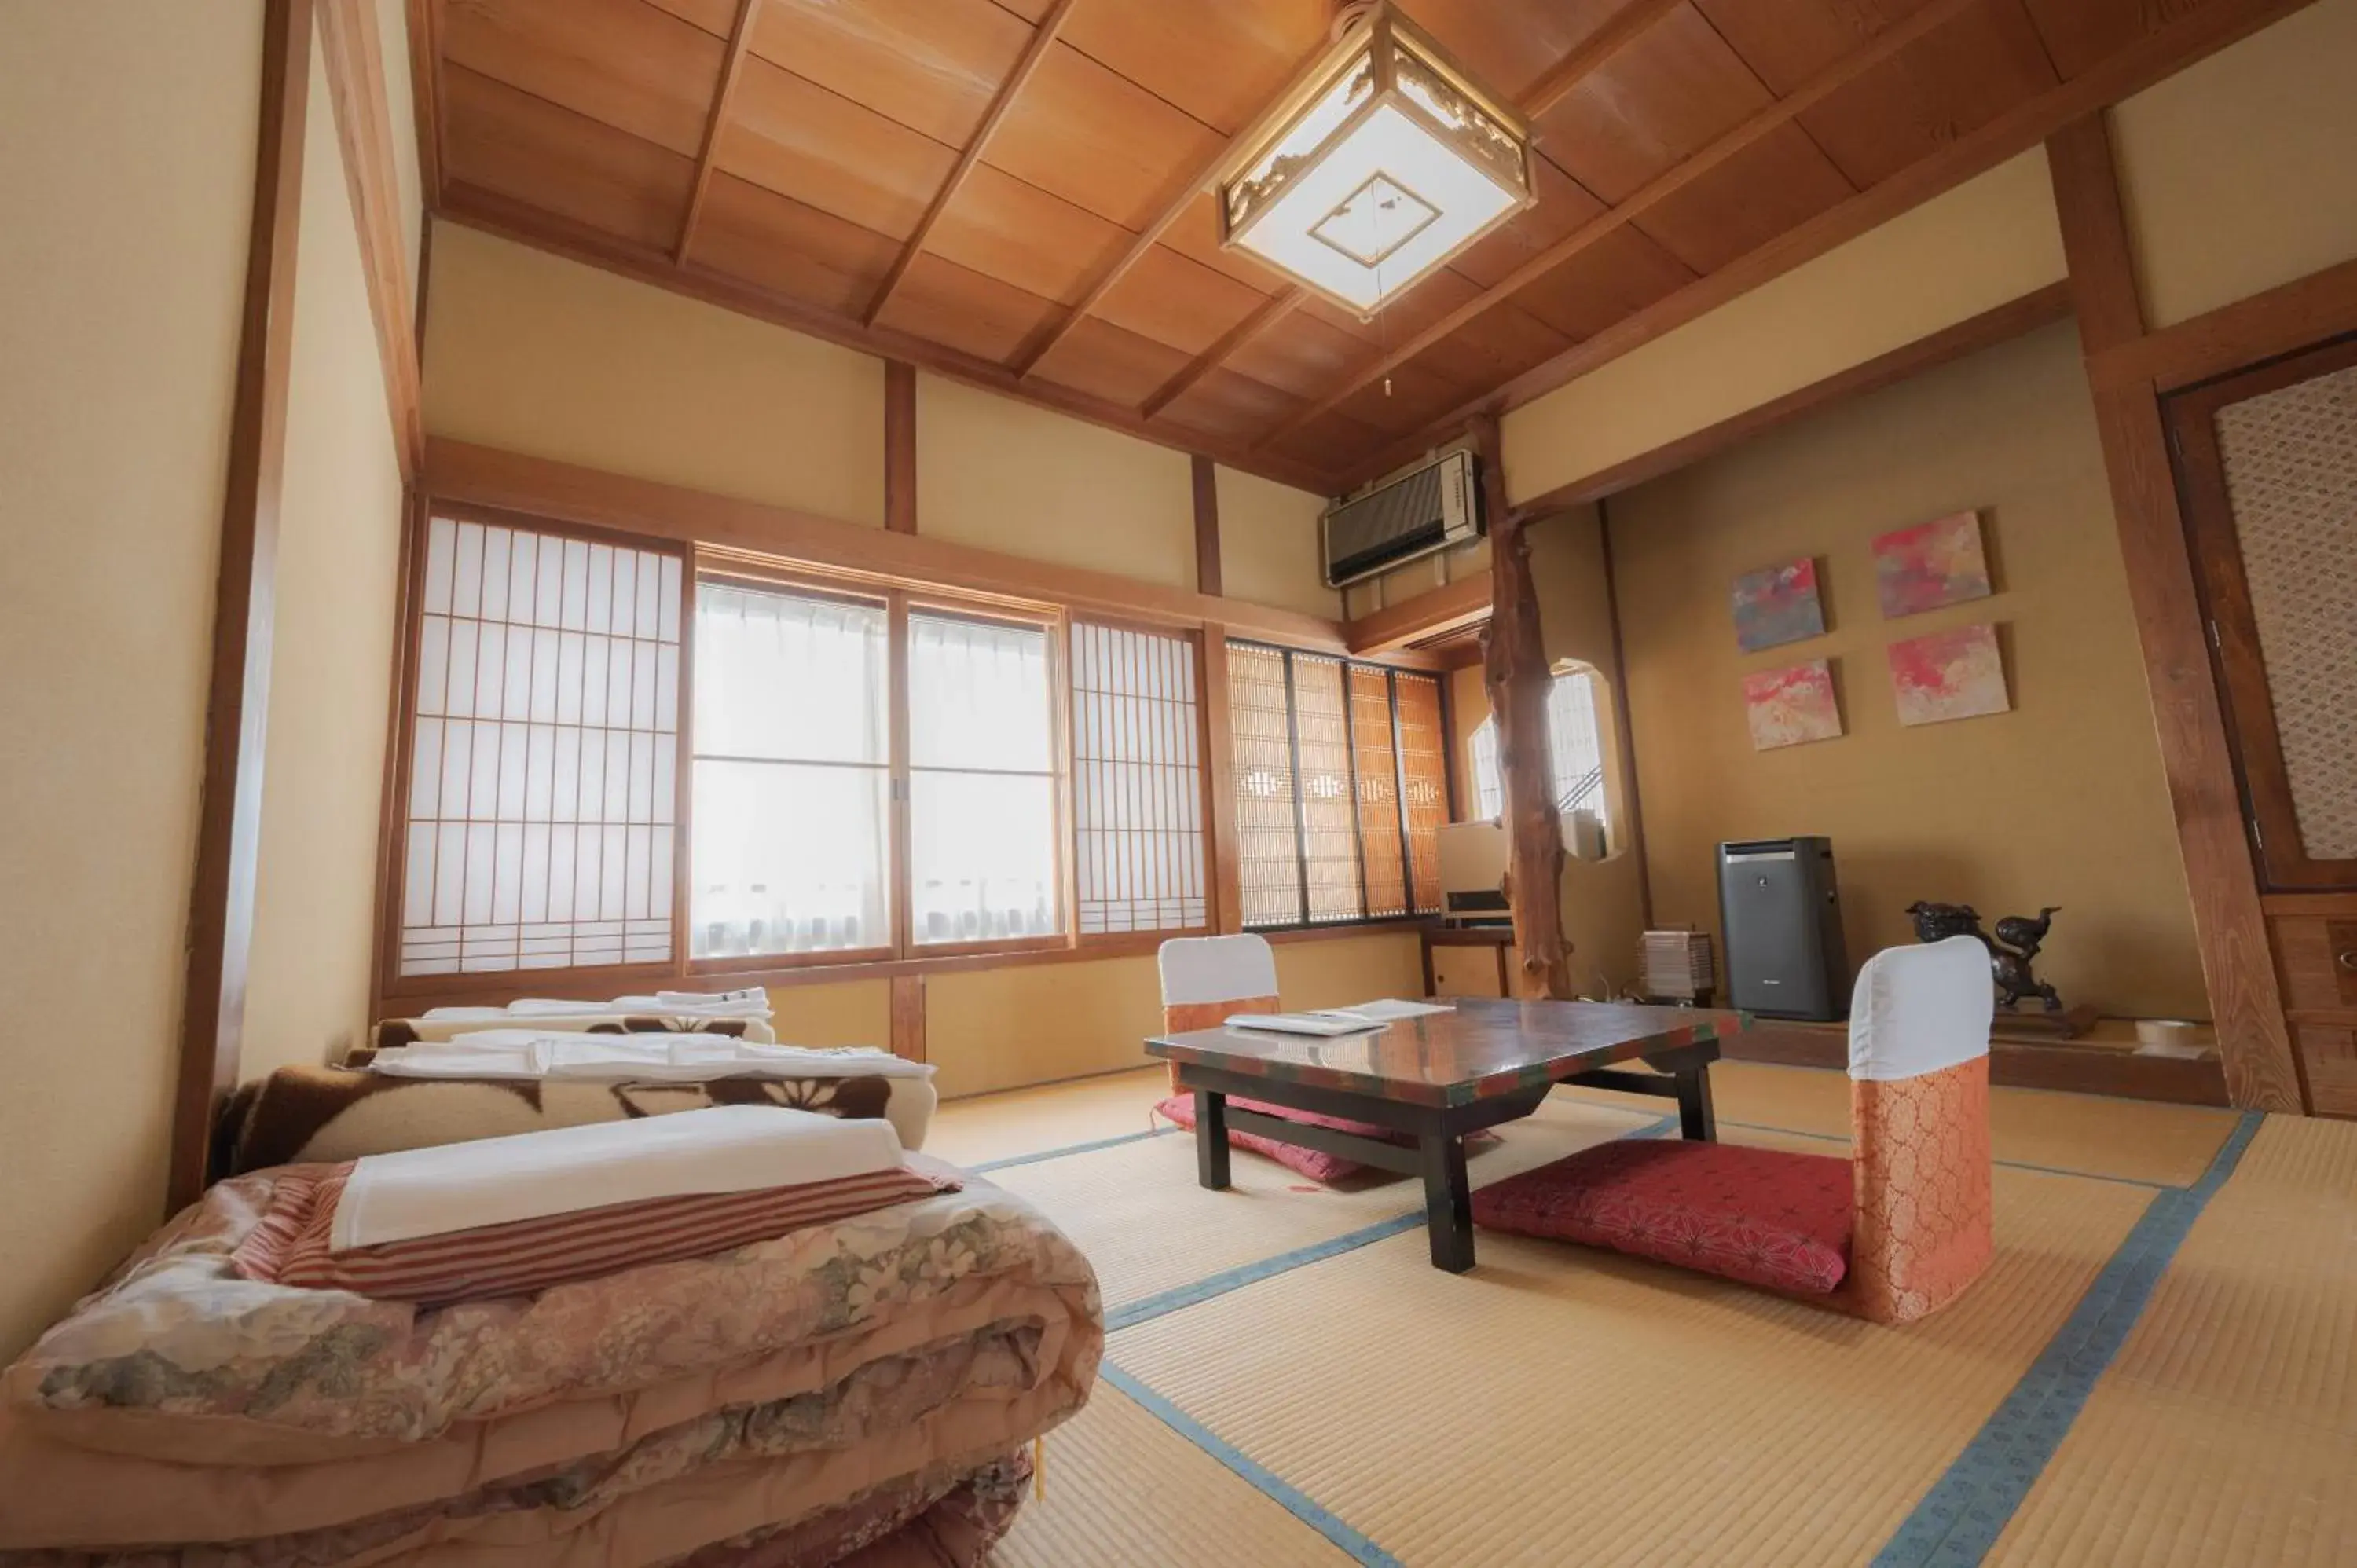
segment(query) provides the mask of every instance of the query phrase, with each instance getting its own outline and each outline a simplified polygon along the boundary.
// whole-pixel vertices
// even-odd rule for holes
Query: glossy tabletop
[[[1455,1106],[1555,1081],[1579,1071],[1720,1039],[1741,1027],[1739,1014],[1639,1004],[1462,999],[1449,1012],[1395,1022],[1380,1030],[1332,1038],[1222,1027],[1151,1037],[1146,1043],[1148,1053],[1169,1060],[1265,1079],[1312,1085],[1415,1104]]]

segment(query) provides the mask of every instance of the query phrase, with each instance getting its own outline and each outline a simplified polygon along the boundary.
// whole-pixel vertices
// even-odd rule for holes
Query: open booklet
[[[1393,1022],[1453,1011],[1450,1004],[1387,1000],[1380,1000],[1350,1007],[1283,1014],[1247,1014],[1232,1015],[1225,1021],[1228,1027],[1331,1037],[1381,1029]]]

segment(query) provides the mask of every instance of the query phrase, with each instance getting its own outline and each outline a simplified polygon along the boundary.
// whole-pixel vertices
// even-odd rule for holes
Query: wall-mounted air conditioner
[[[1477,458],[1471,452],[1454,451],[1354,499],[1336,502],[1321,517],[1326,583],[1338,588],[1477,536],[1483,531]]]

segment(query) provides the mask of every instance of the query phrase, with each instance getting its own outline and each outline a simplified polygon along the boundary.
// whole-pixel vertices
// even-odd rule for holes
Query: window
[[[701,961],[821,956],[831,961],[1053,940],[1063,930],[1057,726],[1049,622],[1007,619],[888,592],[873,596],[732,576],[699,583],[695,628],[691,957]]]
[[[1083,937],[1123,932],[1200,930],[1209,928],[1196,643],[1186,636],[1075,621],[1071,630],[1078,929]]]
[[[1445,749],[1440,744],[1440,683],[1430,676],[1349,662],[1330,656],[1231,642],[1229,674],[1243,925],[1259,929],[1339,923],[1434,910],[1439,907],[1436,832],[1446,815]]]
[[[437,516],[426,526],[408,706],[406,813],[396,972],[403,976],[664,962],[672,957],[683,560],[678,554],[558,532]]]
[[[1589,811],[1609,831],[1598,693],[1598,673],[1582,665],[1559,671],[1551,687],[1547,704],[1552,787],[1558,811],[1565,812]],[[1494,716],[1483,720],[1471,737],[1479,817],[1484,819],[1499,818],[1505,811]]]

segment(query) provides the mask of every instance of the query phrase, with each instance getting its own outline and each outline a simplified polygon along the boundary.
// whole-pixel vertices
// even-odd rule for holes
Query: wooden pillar
[[[925,977],[921,974],[896,975],[889,983],[889,1049],[897,1056],[918,1062],[927,1061],[927,1039]]]
[[[1215,462],[1198,454],[1192,457],[1192,489],[1199,593],[1218,597],[1223,595],[1222,570]]]
[[[1474,425],[1491,543],[1492,608],[1485,638],[1485,682],[1495,722],[1509,843],[1508,887],[1517,947],[1523,957],[1514,993],[1524,999],[1569,999],[1575,996],[1561,918],[1561,880],[1565,856],[1558,811],[1553,795],[1547,709],[1552,675],[1544,650],[1523,520],[1507,505],[1496,420],[1486,416]]]
[[[207,731],[188,943],[181,1036],[167,1174],[167,1208],[183,1208],[201,1192],[216,1107],[238,1079],[258,858],[294,297],[314,15],[311,0],[270,0],[265,8],[256,176],[219,561]]]
[[[1229,664],[1225,627],[1208,623],[1202,628],[1202,720],[1205,779],[1211,831],[1211,893],[1209,924],[1219,934],[1237,934],[1243,930],[1237,786],[1229,689]]]
[[[897,360],[885,363],[885,465],[886,527],[892,532],[914,534],[917,531],[916,381],[914,366]]]
[[[2254,868],[2167,445],[2157,385],[2149,377],[2106,383],[2091,376],[2098,426],[2193,911],[2196,933],[2230,1098],[2240,1107],[2297,1112],[2304,1109]],[[2047,151],[2084,351],[2089,359],[2146,337],[2146,324],[2106,124],[2099,112],[2067,125],[2048,141]]]

